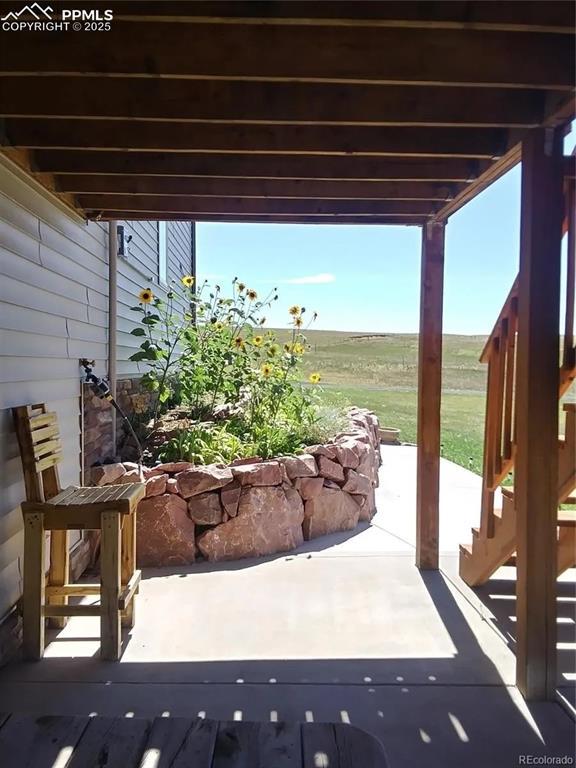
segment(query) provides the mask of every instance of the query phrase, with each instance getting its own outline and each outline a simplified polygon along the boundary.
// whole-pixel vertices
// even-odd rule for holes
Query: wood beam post
[[[445,222],[430,222],[423,227],[422,234],[421,296],[420,307],[418,390],[417,459],[417,511],[416,566],[421,569],[437,569],[439,545],[439,491],[442,340]]]
[[[522,143],[522,172],[516,413],[517,447],[515,473],[515,496],[517,525],[517,686],[528,700],[553,699],[556,685],[556,587],[558,476],[559,323],[560,301],[561,236],[563,212],[562,187],[562,138],[560,130],[538,128],[532,131]]]

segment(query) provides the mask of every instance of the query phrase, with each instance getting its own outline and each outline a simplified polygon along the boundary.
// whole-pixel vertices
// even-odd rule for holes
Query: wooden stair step
[[[576,526],[576,510],[559,510],[558,515],[558,527],[572,527]]]
[[[459,546],[460,552],[462,555],[467,556],[472,556],[473,550],[473,548],[471,544],[460,544]]]

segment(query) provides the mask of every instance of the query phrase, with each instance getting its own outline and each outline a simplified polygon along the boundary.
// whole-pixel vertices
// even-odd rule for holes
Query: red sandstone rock
[[[163,472],[176,473],[184,471],[195,467],[194,463],[183,461],[178,462],[169,462],[158,465],[154,468]]]
[[[187,515],[187,503],[177,495],[170,493],[143,499],[139,504],[137,515],[137,562],[139,567],[151,567],[177,565],[186,565],[194,562],[195,557],[194,524]]]
[[[294,457],[285,457],[280,460],[285,468],[289,478],[293,479],[305,477],[315,477],[318,473],[315,458],[310,454],[304,454]]]
[[[311,455],[315,457],[324,456],[332,460],[336,459],[336,454],[332,446],[328,445],[313,445],[306,448],[306,452]]]
[[[220,490],[220,497],[221,503],[226,513],[231,517],[235,517],[237,513],[239,501],[241,493],[241,487],[238,481],[235,481]]]
[[[220,496],[218,492],[209,492],[193,496],[188,503],[188,513],[191,519],[196,523],[202,525],[216,525],[222,522],[222,514],[223,512],[220,500]]]
[[[282,482],[282,472],[279,462],[275,461],[267,461],[261,463],[235,467],[232,468],[232,473],[235,479],[243,486],[269,486],[280,485]]]
[[[166,491],[167,493],[178,494],[179,491],[178,486],[178,481],[174,478],[169,478],[166,483]]]
[[[337,482],[344,482],[344,472],[342,466],[322,455],[317,457],[319,473],[323,478]]]
[[[317,496],[321,493],[324,482],[324,478],[320,477],[306,477],[300,479],[299,491],[302,499],[307,500],[311,499]]]
[[[144,481],[144,476],[142,472],[137,469],[132,470],[128,471],[114,482],[114,484],[119,484],[138,483]]]
[[[248,557],[255,557],[290,550],[302,543],[302,534],[303,506],[299,494],[293,489],[284,490],[278,487],[247,487],[242,490],[237,517],[230,520],[205,533],[198,538],[198,546],[203,555],[210,561],[230,560]]]
[[[155,476],[159,476],[165,473],[160,469],[158,467],[150,468],[142,466],[142,471],[144,480],[148,480],[150,478]]]
[[[213,465],[199,466],[179,472],[176,476],[178,482],[180,495],[186,499],[195,495],[220,488],[230,483],[233,479],[232,471],[227,467],[220,467]]]
[[[305,503],[305,515],[303,525],[304,538],[307,540],[338,531],[351,530],[358,524],[360,509],[350,495],[340,490],[324,488],[321,494]]]
[[[352,446],[355,444],[347,440],[336,444],[333,447],[336,454],[336,460],[345,468],[349,468],[354,469],[358,467],[359,461],[359,457]]]
[[[166,488],[168,477],[167,473],[161,475],[151,476],[146,481],[146,497],[149,497],[163,494],[166,492]]]
[[[255,464],[263,462],[262,457],[254,457],[242,458],[238,458],[232,461],[230,464],[231,467],[242,466],[250,464]]]
[[[113,484],[123,476],[127,472],[122,463],[117,463],[113,464],[106,464],[90,468],[90,481],[92,485],[101,486],[109,484]]]
[[[364,475],[360,474],[352,469],[345,469],[345,482],[342,488],[342,490],[351,494],[357,494],[367,496],[372,489],[372,484],[370,479]]]

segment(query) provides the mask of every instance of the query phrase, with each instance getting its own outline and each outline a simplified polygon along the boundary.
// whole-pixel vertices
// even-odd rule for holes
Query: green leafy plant
[[[129,359],[149,366],[143,377],[144,385],[157,393],[153,417],[154,425],[162,409],[169,402],[187,407],[191,420],[202,418],[160,447],[158,457],[164,460],[185,459],[196,462],[227,461],[244,456],[258,455],[264,457],[298,452],[323,431],[322,424],[325,416],[313,390],[320,381],[320,373],[311,373],[307,387],[302,385],[302,362],[308,350],[305,330],[317,318],[314,312],[305,327],[306,308],[295,305],[289,308],[291,332],[287,342],[281,345],[273,331],[266,330],[264,313],[279,297],[275,288],[261,301],[257,293],[234,278],[230,296],[225,296],[218,285],[210,287],[206,281],[196,292],[192,276],[185,276],[181,281],[185,291],[183,295],[172,285],[165,302],[154,296],[150,288],[139,294],[140,304],[132,309],[141,314],[140,322],[131,334],[142,338],[139,350]],[[228,412],[225,425],[208,423],[222,406]]]
[[[143,338],[138,351],[129,357],[131,361],[147,364],[148,368],[142,378],[142,385],[157,394],[153,410],[153,422],[156,424],[161,407],[168,401],[172,393],[171,380],[180,364],[180,346],[194,319],[192,309],[194,301],[193,290],[194,278],[188,275],[181,278],[181,282],[188,295],[177,292],[174,286],[168,291],[166,302],[155,296],[150,288],[143,289],[139,295],[139,304],[130,309],[141,314],[140,323],[130,332],[134,337]]]

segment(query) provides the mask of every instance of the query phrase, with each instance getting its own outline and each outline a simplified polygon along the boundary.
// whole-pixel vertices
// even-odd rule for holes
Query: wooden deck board
[[[66,758],[74,753],[89,723],[89,717],[51,716],[38,717],[13,714],[0,729],[0,753],[3,768],[49,768],[57,764],[67,765]]]
[[[56,765],[68,768],[87,768],[91,766],[105,766],[109,768],[146,768],[152,764],[156,768],[198,768],[317,768],[322,765],[331,768],[386,768],[387,764],[382,747],[374,737],[350,725],[324,723],[228,722],[197,718],[128,718],[52,716],[42,717],[0,714],[0,751],[2,768],[52,768]]]
[[[105,768],[138,768],[151,725],[150,721],[145,719],[123,718],[92,717],[66,768],[87,768],[91,766],[105,766]]]

